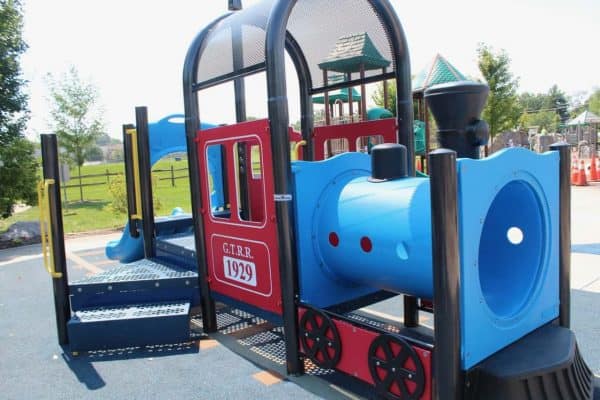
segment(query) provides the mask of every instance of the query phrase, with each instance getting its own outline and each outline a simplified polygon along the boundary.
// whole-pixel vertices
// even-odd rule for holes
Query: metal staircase
[[[189,316],[190,308],[199,303],[197,273],[157,260],[144,259],[131,263],[117,266],[107,271],[69,283],[72,315],[67,325],[69,341],[71,351],[98,350],[150,345],[180,343],[190,340]]]
[[[137,107],[136,112],[136,127],[124,125],[123,132],[125,148],[129,235],[141,238],[145,258],[131,263],[114,265],[104,272],[76,281],[69,281],[64,243],[57,139],[55,135],[42,135],[43,180],[39,186],[39,197],[43,242],[44,264],[52,279],[58,339],[60,345],[67,346],[71,352],[117,349],[146,346],[178,344],[191,341],[190,311],[201,303],[191,215],[183,215],[166,218],[154,218],[152,201],[151,172],[147,114],[146,107]]]

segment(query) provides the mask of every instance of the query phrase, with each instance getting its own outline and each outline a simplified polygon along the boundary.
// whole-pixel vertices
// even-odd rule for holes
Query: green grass
[[[65,233],[84,232],[103,229],[122,228],[126,221],[126,213],[115,213],[109,206],[113,200],[108,189],[107,176],[91,178],[82,178],[82,184],[97,183],[104,183],[100,185],[83,187],[83,202],[80,201],[80,193],[79,188],[66,188],[66,203],[65,201],[65,189],[60,189],[63,202],[63,219]],[[189,193],[189,178],[175,179],[175,187],[172,187],[170,168],[179,169],[186,168],[183,170],[174,172],[174,176],[187,176],[187,160],[177,161],[167,159],[159,161],[152,170],[170,170],[166,172],[153,172],[159,178],[170,178],[157,181],[155,197],[159,200],[161,206],[156,215],[169,215],[174,207],[181,207],[186,212],[191,212]],[[33,207],[28,210],[6,219],[0,219],[0,233],[6,231],[11,224],[18,221],[39,221],[39,207]],[[111,173],[123,173],[124,166],[121,162],[113,164],[87,165],[82,167],[82,175],[105,174],[107,170]],[[77,169],[73,168],[70,174],[72,178],[66,185],[78,184],[79,180],[73,177],[78,176]]]

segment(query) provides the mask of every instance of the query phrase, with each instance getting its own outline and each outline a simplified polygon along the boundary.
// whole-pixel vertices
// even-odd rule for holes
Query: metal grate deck
[[[241,347],[243,351],[247,351],[260,357],[271,363],[282,367],[286,365],[285,351],[285,347],[283,335],[283,327],[279,326],[274,326],[265,320],[250,313],[231,307],[227,307],[218,308],[217,317],[217,325],[220,333],[235,339],[236,345]],[[306,375],[321,376],[330,375],[335,373],[335,371],[321,368],[313,364],[309,359],[304,359]],[[201,316],[192,316],[192,323],[201,324]]]
[[[69,283],[72,285],[87,285],[111,283],[170,279],[197,278],[197,273],[171,265],[167,265],[147,259],[143,259],[138,261],[116,267],[104,272]]]
[[[363,325],[370,326],[379,330],[382,330],[390,333],[397,334],[401,332],[401,330],[398,326],[365,316],[365,315],[354,313],[349,313],[344,316],[349,319],[357,322]]]
[[[185,233],[183,234],[179,234],[168,236],[161,236],[156,239],[156,248],[172,254],[185,257],[196,257],[195,241],[195,237],[193,233]]]

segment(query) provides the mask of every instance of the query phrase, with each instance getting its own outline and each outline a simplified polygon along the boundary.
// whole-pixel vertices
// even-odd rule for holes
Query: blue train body
[[[558,154],[554,152],[539,155],[523,149],[508,149],[484,160],[458,159],[459,207],[459,237],[461,261],[462,366],[466,369],[558,316],[558,177],[545,171],[558,171]],[[370,181],[370,156],[358,153],[347,153],[322,162],[294,162],[297,233],[297,250],[299,255],[300,293],[302,301],[323,308],[381,289],[429,299],[433,298],[430,195],[429,178],[409,178],[380,182]]]

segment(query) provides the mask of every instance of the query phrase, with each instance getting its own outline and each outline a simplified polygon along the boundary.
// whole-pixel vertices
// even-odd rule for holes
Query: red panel
[[[327,140],[342,138],[347,138],[350,151],[356,151],[356,142],[358,138],[362,137],[379,135],[383,136],[384,143],[397,143],[397,122],[395,118],[388,119],[383,119],[356,123],[315,127],[313,134],[315,160],[323,160],[325,156],[325,144]]]
[[[333,318],[332,319],[338,330],[341,340],[341,357],[336,369],[370,384],[374,385],[367,362],[369,349],[372,342],[379,334],[373,331],[359,327],[348,322]],[[432,383],[431,370],[431,351],[412,345],[413,348],[417,354],[423,366],[425,374],[425,388],[420,400],[431,400],[431,387]],[[299,319],[303,316],[304,309],[299,307]],[[300,345],[301,351],[303,351],[301,343]]]
[[[274,190],[269,127],[268,120],[264,119],[204,130],[198,133],[197,148],[200,166],[202,199],[205,208],[200,210],[204,225],[210,288],[216,292],[273,313],[281,314],[281,292],[276,219],[275,215]],[[250,167],[249,173],[251,200],[254,213],[265,215],[260,221],[244,221],[239,217],[234,159],[234,145],[237,141],[260,145],[262,179],[252,180]],[[227,165],[227,180],[231,214],[231,218],[215,218],[209,210],[210,199],[207,160],[207,148],[212,145],[223,145],[225,149],[225,161]],[[257,194],[257,189],[263,192]],[[261,207],[260,212],[255,207]]]

